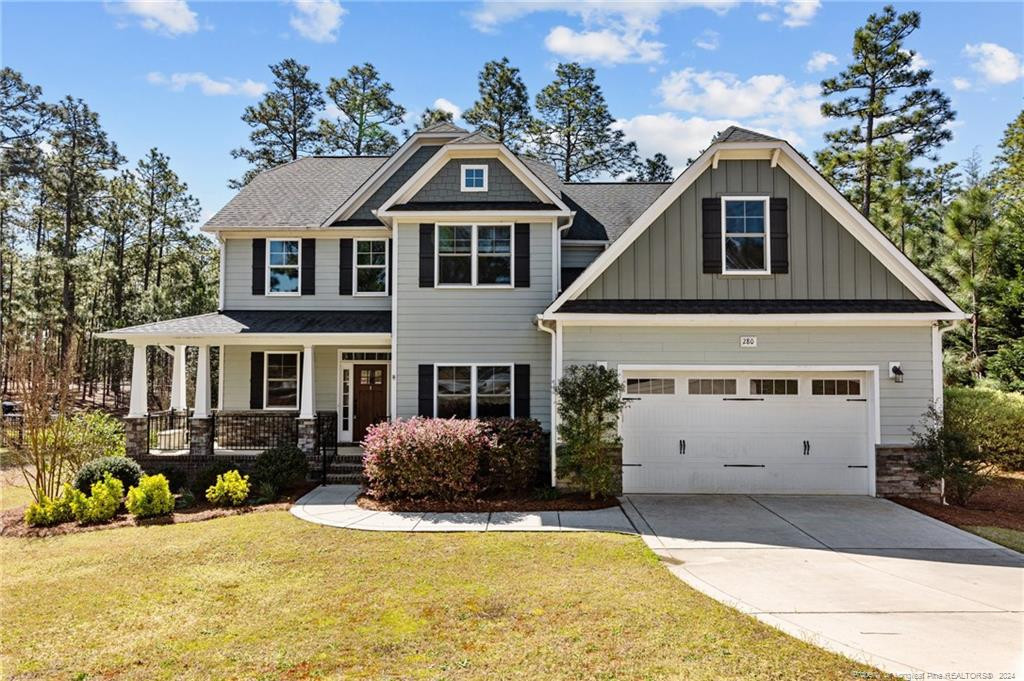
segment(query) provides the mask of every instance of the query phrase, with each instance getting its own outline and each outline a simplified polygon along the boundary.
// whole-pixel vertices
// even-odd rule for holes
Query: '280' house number
[[[757,336],[740,336],[740,348],[757,348]]]

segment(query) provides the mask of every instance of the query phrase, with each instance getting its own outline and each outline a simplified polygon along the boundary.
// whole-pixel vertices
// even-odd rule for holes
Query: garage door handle
[[[804,440],[803,443],[803,455],[805,456],[809,456],[810,452],[810,444],[809,440]]]
[[[685,455],[686,451],[686,441],[681,439],[680,441],[679,439],[679,454],[681,455]]]

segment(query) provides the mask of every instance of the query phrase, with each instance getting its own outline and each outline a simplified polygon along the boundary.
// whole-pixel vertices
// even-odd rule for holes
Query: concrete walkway
[[[585,511],[512,512],[478,513],[403,513],[372,511],[361,508],[354,503],[361,489],[356,485],[328,485],[316,488],[298,500],[290,511],[296,517],[310,522],[336,527],[359,530],[422,532],[558,531],[607,531],[636,534],[636,529],[619,507]]]
[[[993,673],[991,677],[958,676],[954,678],[1024,678],[1024,556],[889,501],[865,497],[659,495],[629,495],[622,504],[647,544],[661,557],[671,572],[696,589],[793,635],[896,674],[930,679],[922,674]]]

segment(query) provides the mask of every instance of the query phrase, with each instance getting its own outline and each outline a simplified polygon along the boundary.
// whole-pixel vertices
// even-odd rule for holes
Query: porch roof
[[[333,337],[337,340],[358,339],[372,340],[390,336],[391,328],[391,310],[225,310],[217,312],[156,322],[107,331],[99,337],[132,341],[172,339],[210,339],[219,341],[233,339],[242,342],[269,339],[280,340],[281,336],[300,335],[296,342],[308,341],[315,337]]]

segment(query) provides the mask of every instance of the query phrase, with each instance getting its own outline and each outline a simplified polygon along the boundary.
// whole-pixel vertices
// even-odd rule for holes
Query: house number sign
[[[740,336],[740,348],[757,348],[757,336]]]

